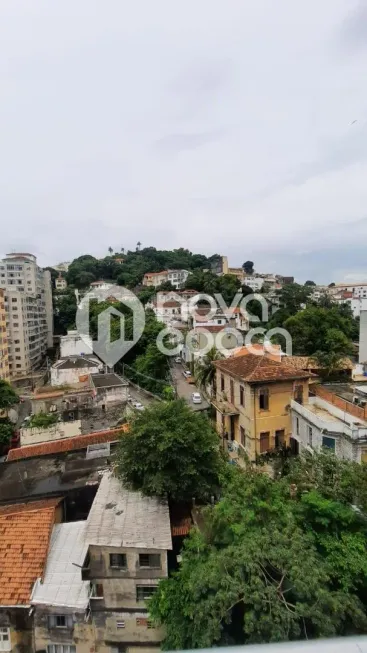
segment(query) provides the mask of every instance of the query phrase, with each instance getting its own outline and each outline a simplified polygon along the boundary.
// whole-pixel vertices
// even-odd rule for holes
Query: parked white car
[[[181,363],[181,359],[180,357],[176,357],[174,360],[175,363]]]
[[[183,375],[186,379],[187,378],[191,377],[191,372],[189,370],[185,370],[183,371]]]
[[[139,402],[134,401],[133,404],[132,404],[135,409],[141,411],[145,410],[145,406]]]
[[[200,394],[201,393],[195,392],[193,393],[192,394],[192,401],[194,404],[198,404],[202,403],[202,398]]]

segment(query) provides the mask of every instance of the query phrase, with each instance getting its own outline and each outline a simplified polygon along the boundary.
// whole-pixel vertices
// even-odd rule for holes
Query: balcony
[[[294,413],[301,416],[311,424],[324,433],[328,433],[338,435],[344,435],[353,440],[363,440],[367,439],[367,423],[361,421],[355,418],[350,421],[345,417],[345,413],[336,409],[331,404],[329,410],[326,402],[322,402],[316,397],[311,397],[308,404],[301,405],[292,399],[291,408]],[[341,414],[337,415],[337,410]]]

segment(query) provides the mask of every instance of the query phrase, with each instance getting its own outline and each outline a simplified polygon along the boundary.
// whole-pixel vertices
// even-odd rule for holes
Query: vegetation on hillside
[[[58,415],[55,413],[46,413],[42,411],[30,417],[32,418],[28,421],[27,426],[29,428],[47,428],[57,423],[58,421]]]
[[[367,629],[366,601],[367,597],[367,554],[365,545],[367,530],[365,515],[352,507],[351,500],[359,497],[359,508],[365,507],[367,467],[339,460],[330,452],[298,459],[291,463],[285,475],[274,481],[256,469],[241,470],[229,466],[223,480],[221,500],[215,505],[203,509],[200,530],[193,528],[184,545],[180,567],[171,577],[160,582],[157,591],[149,602],[149,611],[154,621],[165,626],[164,649],[188,649],[233,644],[242,644],[317,638],[365,633]]]

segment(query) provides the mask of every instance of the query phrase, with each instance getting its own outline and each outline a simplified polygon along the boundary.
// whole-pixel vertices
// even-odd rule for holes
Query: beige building
[[[4,290],[0,288],[0,379],[8,381],[10,377],[9,370],[8,350],[8,346],[6,324],[6,316],[5,307]]]
[[[53,317],[51,279],[50,272],[42,270],[37,264],[36,257],[26,253],[7,254],[6,259],[0,260],[0,287],[4,292],[8,343],[9,369],[11,378],[30,374],[32,370],[37,369],[45,358],[47,348],[52,347],[53,343]]]
[[[67,287],[67,283],[66,279],[61,276],[61,273],[60,273],[58,278],[55,279],[55,288],[57,291],[61,291],[66,289]]]
[[[250,460],[255,460],[256,456],[283,445],[297,447],[292,438],[291,404],[292,400],[302,403],[308,401],[308,386],[311,373],[296,369],[262,355],[246,354],[246,355],[215,361],[217,370],[216,381],[216,397],[212,402],[216,410],[216,422],[218,434],[232,443],[231,448],[246,453]]]
[[[86,544],[79,562],[82,566],[82,580],[89,580],[89,606],[93,624],[96,650],[101,653],[124,650],[130,653],[158,651],[163,637],[162,630],[151,626],[145,601],[155,590],[160,579],[168,576],[168,551],[172,549],[170,521],[168,505],[157,499],[124,489],[120,481],[107,472],[102,479],[86,523],[84,539]]]

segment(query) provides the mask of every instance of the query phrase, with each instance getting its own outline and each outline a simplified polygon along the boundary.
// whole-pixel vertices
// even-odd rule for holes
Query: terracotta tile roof
[[[293,367],[280,362],[274,361],[264,356],[260,356],[253,354],[249,354],[244,356],[230,358],[223,360],[215,361],[215,366],[220,370],[250,383],[283,381],[300,378],[309,378],[313,374],[301,370],[297,370]]]
[[[289,366],[291,366],[298,370],[315,370],[322,369],[322,366],[315,360],[311,357],[305,356],[290,356],[283,358],[283,363]],[[345,357],[340,362],[338,368],[341,370],[349,369],[350,371],[354,367],[352,362],[349,358]]]
[[[265,351],[266,358],[280,362],[281,360],[281,349],[280,345],[272,345],[273,349],[278,351],[271,352],[269,351]],[[233,351],[233,357],[237,357],[250,354],[249,348],[245,346],[237,348]],[[264,352],[264,346],[259,343],[254,343],[250,347],[260,352]]]
[[[224,330],[224,329],[229,327],[228,323],[227,325],[219,325],[197,326],[194,328],[194,332],[205,333],[205,331],[209,332],[210,333],[217,333]]]
[[[61,453],[85,448],[89,445],[115,441],[119,438],[119,434],[127,430],[127,424],[118,428],[105,431],[101,431],[80,436],[76,436],[71,438],[66,438],[61,440],[48,442],[11,449],[8,454],[7,459],[8,462],[21,459],[45,455]]]
[[[52,529],[55,521],[55,508],[61,499],[53,499],[48,501],[44,500],[25,504],[19,504],[0,508],[0,606],[8,606],[29,605],[33,586],[38,577],[42,577],[44,572]]]
[[[182,536],[187,535],[192,527],[192,521],[191,517],[187,517],[187,518],[182,519],[180,523],[174,524],[171,525],[171,533],[173,537],[176,536]]]

